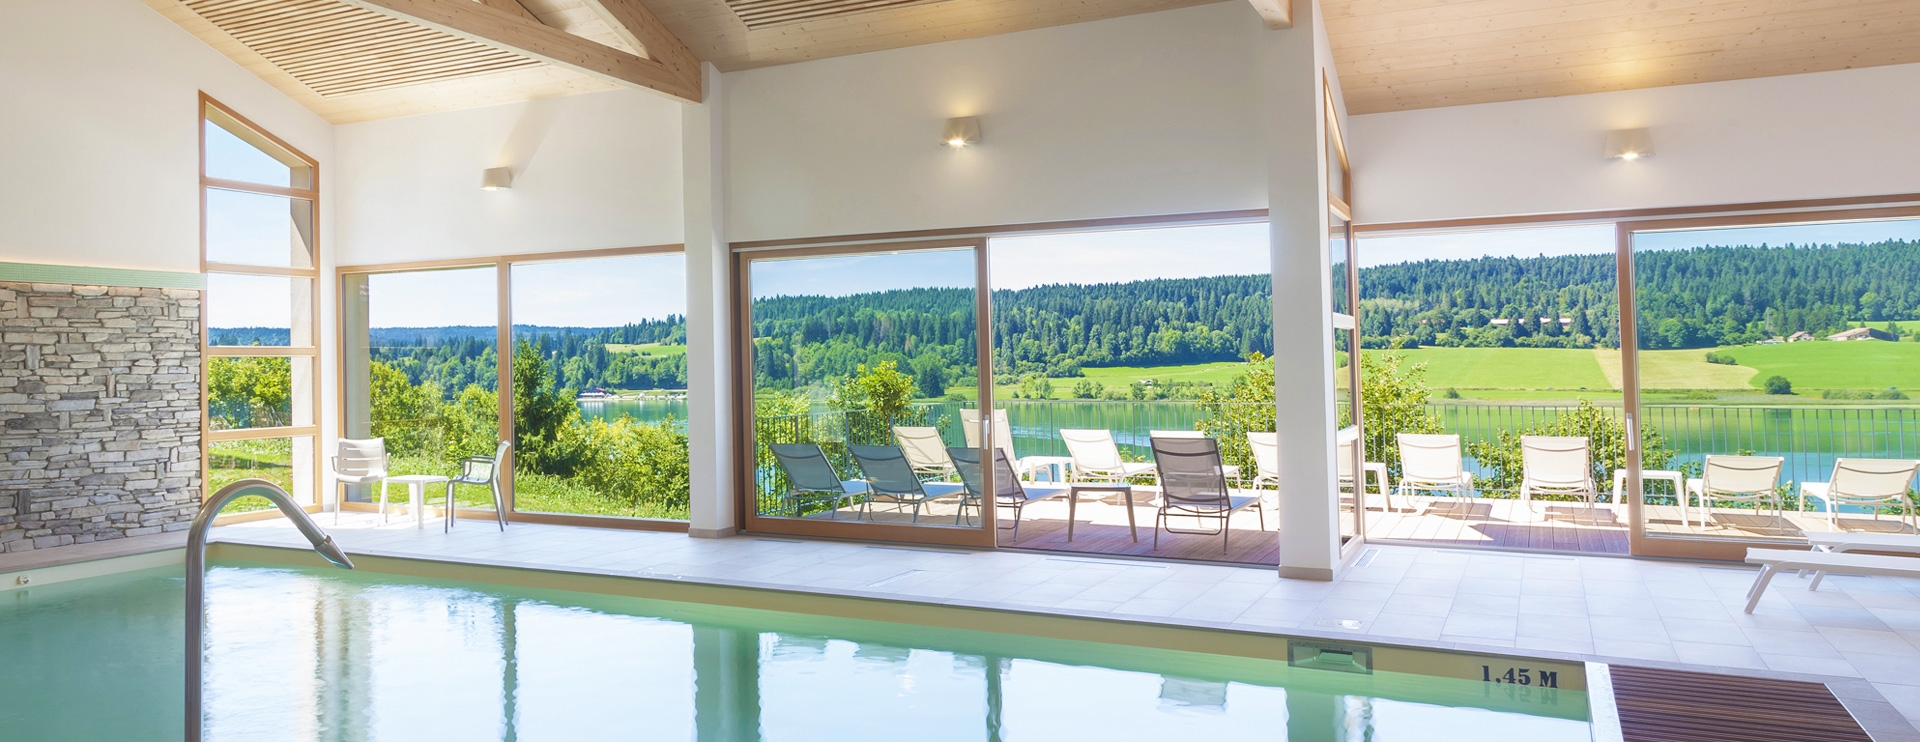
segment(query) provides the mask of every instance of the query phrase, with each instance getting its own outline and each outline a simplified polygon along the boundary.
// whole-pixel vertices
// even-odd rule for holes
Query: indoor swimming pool
[[[208,574],[207,737],[219,740],[1264,740],[1373,742],[1509,739],[1548,742],[1590,740],[1588,695],[1577,671],[1465,663],[1451,678],[1384,670],[1365,647],[1350,654],[1289,645],[1284,638],[1197,631],[1228,654],[1062,638],[1059,624],[1048,637],[1019,632],[1020,615],[978,611],[954,613],[970,627],[939,626],[749,607],[220,560]],[[0,666],[43,668],[33,673],[0,671],[0,737],[24,740],[173,740],[181,730],[183,585],[179,567],[161,567],[0,592]],[[1084,621],[1089,639],[1111,636],[1100,622]],[[875,600],[875,618],[898,616]]]

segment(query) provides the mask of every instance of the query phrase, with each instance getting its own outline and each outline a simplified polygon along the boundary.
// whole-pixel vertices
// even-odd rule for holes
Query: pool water
[[[229,563],[209,573],[207,692],[209,740],[719,740],[1208,740],[1380,742],[1510,739],[1553,742],[1590,739],[1586,694],[1381,672],[1360,675],[1287,667],[1286,662],[1002,634],[965,631],[698,604],[377,575]],[[182,579],[176,566],[0,593],[0,740],[178,740],[181,726]]]

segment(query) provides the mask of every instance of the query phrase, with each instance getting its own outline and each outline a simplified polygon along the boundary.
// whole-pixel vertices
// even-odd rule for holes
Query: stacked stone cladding
[[[0,552],[15,552],[186,529],[201,502],[201,292],[191,290],[0,282]]]

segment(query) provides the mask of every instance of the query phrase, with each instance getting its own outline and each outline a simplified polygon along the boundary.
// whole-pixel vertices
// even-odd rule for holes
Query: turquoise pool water
[[[1287,667],[1285,662],[991,633],[963,631],[696,604],[343,572],[226,564],[209,572],[207,735],[214,740],[723,740],[1096,740],[1419,742],[1506,740],[1557,742],[1589,739],[1586,694],[1381,672],[1359,675]],[[177,567],[0,592],[0,740],[178,740],[180,734],[182,589]]]

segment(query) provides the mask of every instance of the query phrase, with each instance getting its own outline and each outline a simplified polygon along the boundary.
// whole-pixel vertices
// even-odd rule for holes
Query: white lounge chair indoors
[[[992,422],[994,445],[1004,452],[1017,475],[1031,479],[1034,472],[1048,468],[1048,463],[1037,461],[1034,457],[1020,458],[1015,451],[1006,409],[994,409]],[[976,409],[962,409],[960,413],[967,448],[976,448],[980,446],[979,435],[980,411]]]
[[[1472,474],[1464,469],[1460,436],[1452,434],[1422,434],[1400,433],[1396,437],[1401,457],[1402,475],[1395,489],[1404,497],[1410,489],[1432,492],[1451,492],[1463,503],[1472,491]]]
[[[1783,571],[1814,571],[1817,575],[1832,574],[1867,576],[1920,577],[1920,558],[1908,556],[1892,556],[1873,554],[1751,548],[1747,550],[1746,563],[1760,565],[1761,569],[1747,595],[1745,613],[1752,613],[1773,577]],[[1817,579],[1808,588],[1817,588]]]
[[[1838,512],[1841,505],[1869,506],[1877,522],[1880,506],[1899,503],[1902,510],[1902,523],[1910,523],[1914,518],[1914,507],[1908,496],[1910,487],[1920,467],[1920,460],[1857,458],[1842,458],[1837,460],[1829,482],[1808,482],[1800,484],[1801,508],[1805,509],[1807,497],[1819,497],[1825,505],[1831,530],[1838,530]]]
[[[366,439],[340,439],[337,444],[336,455],[331,460],[329,475],[334,480],[335,496],[334,509],[337,526],[345,497],[345,486],[378,483],[380,487],[379,513],[384,522],[388,501],[388,483],[389,457],[384,447],[384,438]]]
[[[915,473],[924,480],[944,481],[955,475],[955,467],[948,455],[946,445],[938,430],[932,427],[894,426],[893,431],[896,441]]]
[[[1772,504],[1776,521],[1784,521],[1776,489],[1784,459],[1780,457],[1757,456],[1710,455],[1705,458],[1701,477],[1687,479],[1686,484],[1688,492],[1698,497],[1704,512],[1703,520],[1713,520],[1712,506],[1715,501],[1728,502],[1751,502],[1757,507],[1762,504]]]
[[[1210,437],[1202,431],[1194,430],[1150,430],[1150,438],[1180,438],[1193,439]],[[1241,468],[1237,465],[1225,465],[1225,474],[1230,480],[1241,481]]]
[[[1814,551],[1836,553],[1863,551],[1920,556],[1920,534],[1841,532],[1819,533],[1806,533],[1808,544]],[[1810,590],[1816,590],[1824,574],[1816,571]],[[1805,577],[1805,570],[1799,574]]]
[[[1598,492],[1593,476],[1588,439],[1583,436],[1536,436],[1524,435],[1520,438],[1523,472],[1520,494],[1530,518],[1533,512],[1530,499],[1536,494],[1572,495],[1582,497],[1590,512],[1597,500]]]
[[[1124,461],[1109,431],[1102,429],[1061,429],[1059,432],[1068,449],[1073,462],[1072,481],[1087,482],[1119,482],[1138,476],[1153,476],[1156,470],[1153,463]]]
[[[1337,466],[1338,486],[1342,492],[1355,487],[1354,464],[1354,451],[1359,438],[1357,428],[1350,427],[1341,430],[1337,436]],[[1375,493],[1382,496],[1384,504],[1388,511],[1394,510],[1388,483],[1388,472],[1386,464],[1382,462],[1361,462],[1362,472],[1373,477]],[[1364,491],[1364,477],[1359,485],[1359,490]]]

